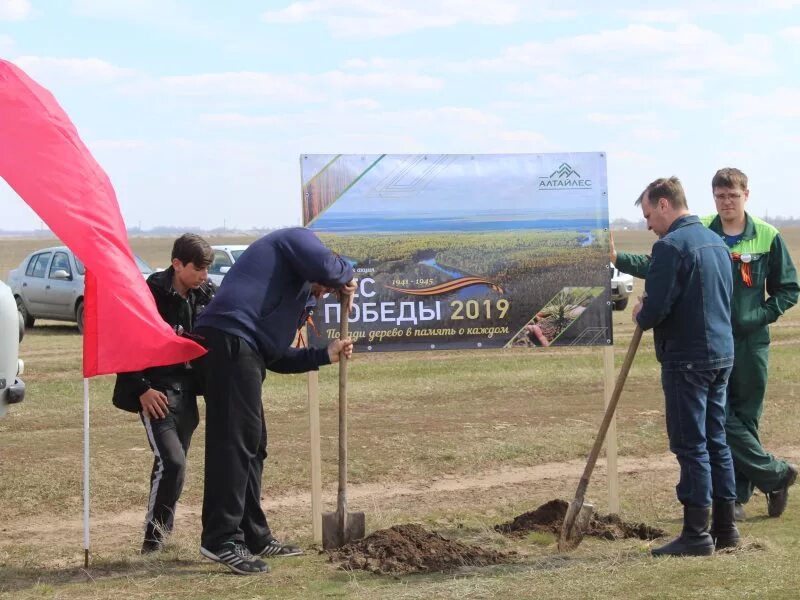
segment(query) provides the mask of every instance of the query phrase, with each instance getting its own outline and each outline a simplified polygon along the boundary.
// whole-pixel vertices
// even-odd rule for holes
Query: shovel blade
[[[558,542],[558,547],[559,551],[569,551],[574,549],[579,545],[583,538],[583,534],[587,529],[591,520],[594,510],[593,505],[577,500],[573,500],[570,504],[566,513]]]
[[[335,512],[323,513],[322,521],[323,547],[325,550],[339,548],[352,541],[356,541],[365,537],[365,512],[348,512],[346,516],[346,525],[343,531],[341,525],[341,517],[339,513]]]

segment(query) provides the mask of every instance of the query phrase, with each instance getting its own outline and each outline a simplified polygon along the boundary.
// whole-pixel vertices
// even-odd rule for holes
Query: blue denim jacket
[[[664,370],[706,370],[732,366],[734,352],[731,319],[732,274],[729,251],[718,235],[704,227],[697,216],[687,215],[675,220],[666,235],[654,244],[649,268],[645,281],[645,297],[637,321],[643,330],[653,329],[656,355]]]

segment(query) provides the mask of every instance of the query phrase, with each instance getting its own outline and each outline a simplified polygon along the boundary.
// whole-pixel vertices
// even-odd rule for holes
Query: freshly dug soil
[[[407,524],[376,531],[362,540],[355,541],[329,553],[331,562],[339,563],[340,568],[365,570],[380,574],[401,575],[410,573],[454,570],[467,566],[482,566],[506,563],[513,560],[514,554],[495,551],[446,539],[415,524]]]
[[[559,498],[545,503],[535,510],[518,516],[509,522],[495,526],[495,530],[501,533],[521,536],[533,531],[552,533],[559,536],[569,503]],[[667,535],[666,531],[640,523],[625,523],[617,514],[605,515],[595,514],[592,518],[584,535],[610,540],[616,540],[628,538],[636,538],[644,540],[652,540]]]

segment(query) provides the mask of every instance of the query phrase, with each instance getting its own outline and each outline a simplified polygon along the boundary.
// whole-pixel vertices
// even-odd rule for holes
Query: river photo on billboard
[[[611,343],[610,271],[608,261],[608,219],[605,154],[596,153],[496,155],[301,155],[304,224],[314,230],[327,245],[353,264],[360,283],[348,327],[361,348],[373,351],[520,346],[532,323],[552,312],[558,299],[580,295],[570,310],[569,327],[564,327],[544,345],[603,345]],[[310,335],[312,344],[321,346],[338,335],[340,315],[334,296],[326,298],[314,311],[315,332]]]

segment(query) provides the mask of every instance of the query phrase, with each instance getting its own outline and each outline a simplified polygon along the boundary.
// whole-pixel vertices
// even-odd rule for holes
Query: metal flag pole
[[[84,378],[83,427],[84,436],[83,468],[83,523],[84,545],[84,568],[88,568],[89,564],[89,550],[90,544],[89,521],[89,382],[88,378]]]

